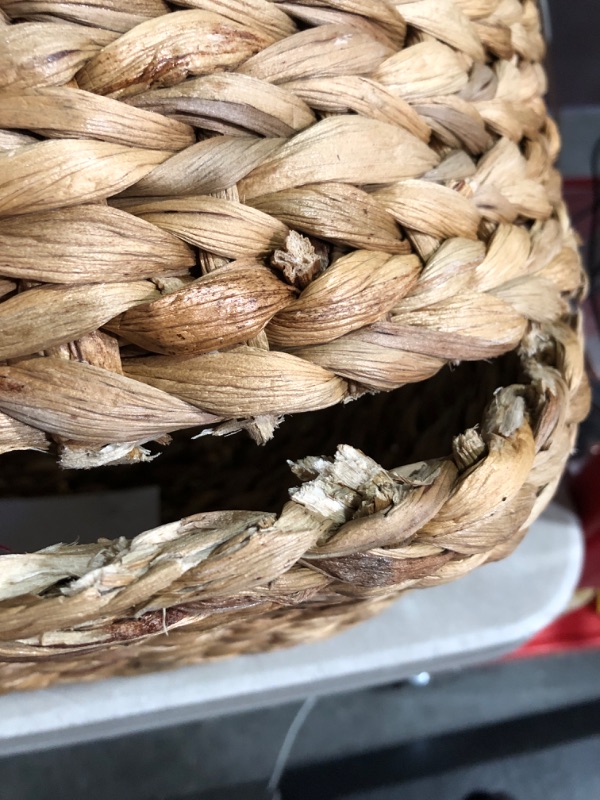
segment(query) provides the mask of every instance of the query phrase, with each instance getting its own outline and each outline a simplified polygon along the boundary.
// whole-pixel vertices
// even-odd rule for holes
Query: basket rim
[[[305,458],[293,466],[303,485],[294,490],[279,516],[257,512],[205,512],[142,533],[130,540],[101,541],[96,545],[55,545],[33,554],[0,555],[0,601],[3,605],[0,658],[10,658],[15,650],[30,657],[49,646],[64,653],[138,639],[163,630],[162,616],[167,613],[166,630],[233,608],[303,603],[316,603],[383,598],[413,587],[433,585],[454,579],[486,561],[506,555],[549,500],[572,443],[575,426],[588,406],[582,367],[573,362],[573,356],[581,360],[579,332],[572,322],[533,328],[519,351],[526,382],[499,388],[487,406],[480,425],[454,438],[453,455],[387,471],[360,451],[342,444],[333,459]]]

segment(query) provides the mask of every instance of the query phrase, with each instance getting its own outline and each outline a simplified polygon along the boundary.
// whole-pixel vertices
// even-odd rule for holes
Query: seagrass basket
[[[5,496],[75,492],[157,483],[163,492],[163,526],[128,540],[110,535],[96,544],[57,544],[36,553],[0,555],[0,689],[5,691],[156,669],[318,639],[368,617],[408,589],[439,585],[511,552],[552,496],[588,405],[577,305],[585,282],[554,164],[560,141],[545,106],[544,44],[534,0],[176,0],[0,0],[0,466],[0,492]]]

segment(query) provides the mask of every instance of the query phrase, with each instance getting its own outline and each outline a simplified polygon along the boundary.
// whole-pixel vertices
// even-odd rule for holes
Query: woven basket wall
[[[534,0],[180,0],[0,0],[0,453],[0,489],[4,495],[63,492],[157,482],[164,492],[166,525],[128,540],[108,537],[94,545],[60,544],[37,553],[0,555],[0,689],[4,691],[160,668],[317,639],[373,614],[407,589],[438,585],[511,552],[553,494],[588,403],[577,308],[585,282],[554,164],[559,145],[555,124],[547,117],[539,11]]]

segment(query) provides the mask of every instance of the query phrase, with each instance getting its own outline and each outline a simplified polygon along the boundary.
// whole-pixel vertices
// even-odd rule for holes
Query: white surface
[[[28,693],[16,693],[0,697],[0,755],[82,741],[246,710],[326,692],[343,691],[400,679],[424,671],[430,672],[484,661],[508,653],[550,622],[567,606],[578,578],[582,561],[582,540],[579,524],[571,512],[553,505],[508,560],[481,568],[456,583],[407,594],[378,617],[329,640],[273,653],[249,656],[135,678],[112,679],[91,684],[71,685]]]

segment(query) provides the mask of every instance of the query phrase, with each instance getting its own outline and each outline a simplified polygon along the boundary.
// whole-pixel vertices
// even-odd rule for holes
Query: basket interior
[[[348,404],[314,412],[287,417],[265,445],[259,446],[244,432],[224,437],[208,436],[193,438],[194,430],[174,433],[172,443],[165,448],[153,447],[158,457],[147,463],[103,467],[88,471],[62,468],[57,465],[55,455],[30,451],[9,453],[2,457],[3,468],[0,472],[0,498],[31,497],[119,491],[148,486],[158,487],[160,492],[160,522],[167,523],[198,512],[232,509],[278,512],[288,498],[288,489],[297,482],[286,462],[310,455],[333,455],[339,443],[356,446],[388,469],[424,459],[446,456],[451,451],[452,437],[478,423],[496,388],[521,381],[520,363],[515,353],[510,353],[492,361],[449,365],[431,379],[390,392],[363,396]],[[27,551],[26,532],[18,550]],[[111,531],[107,530],[105,536],[111,539]],[[86,541],[83,531],[80,541]]]

